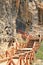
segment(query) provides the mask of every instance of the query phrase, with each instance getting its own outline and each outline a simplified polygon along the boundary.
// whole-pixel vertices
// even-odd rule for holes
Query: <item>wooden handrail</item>
[[[27,52],[16,54],[13,56],[11,57],[14,59],[19,59],[20,54],[21,55],[25,55],[25,53],[29,53],[29,51]],[[4,62],[10,59],[10,57],[7,57],[3,59],[0,59],[0,63],[3,62]]]

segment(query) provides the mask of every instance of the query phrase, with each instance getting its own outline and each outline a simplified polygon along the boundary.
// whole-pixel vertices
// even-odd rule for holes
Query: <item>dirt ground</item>
[[[31,65],[43,65],[43,60],[39,59],[38,59]]]

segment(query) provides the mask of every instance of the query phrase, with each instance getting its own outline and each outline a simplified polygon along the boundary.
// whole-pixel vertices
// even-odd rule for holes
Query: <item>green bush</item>
[[[39,49],[36,54],[36,58],[41,59],[43,59],[43,42],[42,40],[41,45]]]

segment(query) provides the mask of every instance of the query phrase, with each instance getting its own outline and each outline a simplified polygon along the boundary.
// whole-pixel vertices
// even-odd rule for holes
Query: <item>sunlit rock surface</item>
[[[14,37],[14,32],[17,33],[13,30],[15,30],[15,25],[16,27],[15,21],[16,15],[16,9],[15,8],[17,7],[13,6],[14,4],[12,3],[16,3],[12,1],[14,0],[8,1],[10,0],[0,0],[0,44],[3,44],[4,41],[4,43],[9,41],[10,38]],[[12,17],[14,16],[15,18]],[[13,15],[14,13],[15,15]],[[12,7],[13,7],[13,8],[12,9]],[[13,13],[13,11],[14,11],[14,12]]]
[[[17,5],[16,4],[16,0],[0,0],[0,44],[3,44],[3,42],[6,43],[4,42],[9,42],[10,38],[12,38],[16,37],[16,20],[18,17],[19,21],[22,17],[22,21],[21,19],[22,22],[27,20],[28,14],[28,9],[25,8],[25,6],[28,7],[27,3],[29,2],[22,0],[21,1],[21,3],[19,3],[19,0],[18,3],[19,4],[21,5],[18,5],[18,7],[16,7]],[[20,15],[20,19],[19,17]],[[23,10],[23,8],[24,8],[24,9]]]

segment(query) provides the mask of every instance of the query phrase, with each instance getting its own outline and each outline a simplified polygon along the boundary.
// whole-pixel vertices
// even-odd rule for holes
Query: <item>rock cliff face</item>
[[[33,29],[32,29],[32,23],[33,25],[36,24],[38,22],[38,15],[37,14],[39,13],[37,12],[36,5],[35,5],[34,1],[29,3],[28,0],[0,0],[0,44],[6,43],[3,46],[6,45],[7,46],[7,45],[10,42],[10,40],[12,40],[12,39],[16,38],[16,27],[18,29],[18,27],[21,29],[21,26],[23,30],[25,31],[24,29],[26,29],[26,32],[28,32],[29,29],[31,28],[31,29],[34,31],[33,29],[35,28],[33,27]],[[22,23],[24,23],[22,24]],[[33,23],[35,23],[33,24]],[[17,27],[18,26],[18,27]]]
[[[0,0],[0,44],[2,42],[3,43],[3,41],[5,42],[6,41],[9,42],[10,38],[15,38],[16,36],[15,35],[16,35],[16,28],[18,27],[16,25],[17,22],[22,22],[24,25],[21,25],[21,27],[19,26],[21,30],[21,27],[22,27],[23,30],[25,29],[26,25],[27,27],[26,29],[28,33],[29,28],[28,27],[31,27],[32,28],[32,23],[31,24],[29,19],[31,19],[32,22],[32,19],[33,19],[35,22],[36,18],[37,17],[36,14],[33,17],[32,16],[31,12],[30,12],[32,10],[32,14],[34,10],[31,7],[29,8],[30,5],[29,4],[28,0]],[[28,24],[28,26],[26,24]],[[2,39],[3,41],[1,41]],[[30,9],[30,11],[29,10]],[[19,24],[20,25],[20,23]],[[25,26],[23,27],[23,26]],[[33,6],[34,7],[34,6]],[[31,14],[31,15],[30,14]],[[36,16],[36,17],[35,17]],[[31,18],[32,18],[32,19]],[[18,24],[17,24],[18,25]],[[24,29],[23,29],[24,28]]]
[[[10,38],[14,37],[14,30],[15,30],[15,26],[16,24],[15,24],[15,19],[13,19],[13,16],[16,17],[16,7],[15,7],[15,3],[13,2],[13,0],[0,0],[0,44],[2,41],[5,41],[6,42],[6,41],[9,41]],[[14,0],[15,1],[15,0]],[[13,15],[14,14],[14,15]]]
[[[10,38],[16,36],[14,35],[16,32],[16,19],[22,21],[22,22],[26,22],[28,19],[28,7],[27,9],[28,5],[28,2],[25,0],[0,0],[0,39],[6,39],[7,42]]]

